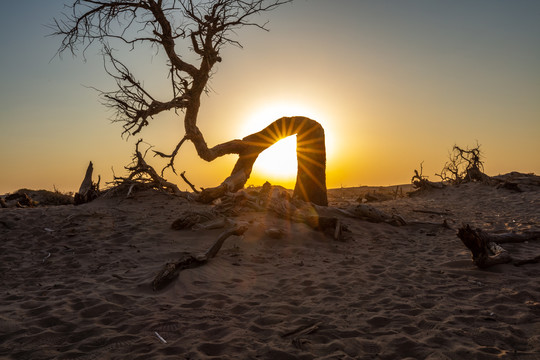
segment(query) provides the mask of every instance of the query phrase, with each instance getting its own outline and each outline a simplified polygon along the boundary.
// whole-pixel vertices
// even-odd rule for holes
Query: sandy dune
[[[540,230],[540,186],[523,186],[523,193],[480,184],[468,184],[377,203],[376,208],[413,220],[441,223],[445,219],[452,229],[434,226],[394,226],[342,217],[350,231],[345,242],[339,242],[300,223],[291,223],[266,212],[247,212],[231,220],[249,225],[244,237],[230,237],[216,257],[203,267],[181,271],[179,278],[163,291],[153,292],[150,283],[163,264],[179,257],[183,252],[199,253],[207,250],[223,230],[174,230],[169,226],[184,210],[206,207],[156,192],[137,193],[131,198],[119,197],[101,198],[87,205],[0,209],[0,358],[14,359],[438,359],[540,359],[540,264],[517,266],[505,263],[482,271],[473,266],[470,255],[455,233],[463,222],[492,232]],[[540,254],[540,241],[505,246],[516,259]],[[330,192],[333,206],[357,201],[359,189],[338,189]],[[275,240],[264,233],[269,228],[283,229],[285,236]]]

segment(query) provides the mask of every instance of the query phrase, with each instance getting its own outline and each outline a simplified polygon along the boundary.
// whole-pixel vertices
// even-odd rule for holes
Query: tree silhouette
[[[484,174],[484,168],[482,158],[483,156],[480,149],[480,145],[477,143],[476,147],[470,148],[462,148],[456,145],[453,146],[452,153],[449,154],[449,161],[446,162],[440,174],[435,174],[438,176],[444,181],[454,185],[459,185],[460,183],[473,181],[490,182],[490,177]]]
[[[169,160],[163,171],[169,168],[176,174],[174,161],[182,145],[188,140],[193,143],[199,157],[209,162],[226,154],[238,154],[239,158],[230,176],[219,186],[204,190],[200,195],[201,200],[210,201],[229,191],[236,191],[243,187],[250,175],[253,164],[260,153],[283,137],[297,134],[297,153],[299,166],[294,196],[321,205],[327,205],[325,177],[325,161],[324,132],[321,126],[313,120],[302,117],[285,117],[277,120],[266,128],[243,139],[238,139],[209,147],[197,124],[202,95],[208,91],[208,82],[215,70],[215,65],[222,60],[220,54],[223,47],[227,45],[242,46],[234,37],[236,30],[249,26],[267,30],[265,26],[251,20],[254,16],[274,9],[293,0],[110,0],[106,1],[88,0],[76,0],[68,7],[69,11],[54,22],[54,34],[62,37],[59,54],[68,51],[74,54],[81,52],[84,56],[86,49],[95,43],[101,46],[105,62],[105,70],[116,82],[117,88],[112,91],[101,91],[105,105],[115,110],[114,121],[123,123],[123,134],[136,135],[149,124],[153,117],[163,112],[173,110],[182,112],[185,134],[170,153],[154,151],[156,155]],[[169,98],[164,100],[151,93],[119,57],[114,45],[127,45],[128,49],[152,49],[164,52],[166,56],[170,90]]]

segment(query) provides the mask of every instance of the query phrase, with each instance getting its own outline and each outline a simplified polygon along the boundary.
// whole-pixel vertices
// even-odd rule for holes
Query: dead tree
[[[185,133],[171,153],[155,151],[156,155],[169,160],[163,171],[170,168],[176,175],[174,161],[182,145],[188,140],[193,143],[199,157],[208,162],[227,154],[238,154],[239,158],[230,176],[219,186],[203,191],[200,195],[201,201],[210,201],[227,192],[235,191],[243,186],[249,177],[253,164],[259,153],[283,137],[296,134],[298,138],[297,155],[300,164],[294,196],[321,205],[326,205],[324,134],[322,127],[314,121],[303,117],[281,118],[261,131],[248,137],[209,147],[197,125],[202,93],[208,92],[208,82],[215,69],[215,65],[222,60],[220,53],[225,45],[241,45],[233,37],[237,29],[247,26],[252,26],[266,30],[265,26],[249,20],[255,16],[274,9],[293,0],[215,0],[200,2],[193,0],[88,1],[72,0],[71,13],[54,24],[55,34],[63,37],[59,53],[66,51],[77,53],[79,45],[85,49],[95,42],[101,45],[105,60],[105,70],[117,83],[117,90],[101,92],[105,104],[116,111],[115,121],[122,122],[125,135],[135,135],[148,125],[154,116],[169,110],[182,111]],[[170,89],[170,98],[160,99],[151,93],[120,58],[115,50],[124,46],[129,50],[146,46],[165,53],[168,61],[168,76],[167,83]],[[183,45],[184,50],[193,52],[198,60],[190,62],[179,52]]]
[[[453,185],[457,185],[466,182],[476,181],[490,183],[492,178],[483,173],[483,163],[479,144],[477,146],[473,148],[468,148],[463,149],[455,145],[453,146],[452,153],[449,154],[449,161],[446,162],[440,174],[435,174],[441,178],[443,182],[447,182]]]
[[[277,120],[262,130],[246,137],[241,140],[236,140],[220,145],[226,148],[230,148],[230,153],[239,153],[239,158],[233,169],[231,174],[220,186],[210,189],[205,189],[198,197],[203,202],[208,202],[222,196],[227,192],[234,192],[242,188],[249,178],[255,161],[260,153],[282,138],[297,134],[297,149],[298,169],[296,185],[292,197],[324,206],[328,205],[325,173],[326,167],[326,157],[324,131],[321,125],[315,121],[308,118],[298,117],[284,117]]]

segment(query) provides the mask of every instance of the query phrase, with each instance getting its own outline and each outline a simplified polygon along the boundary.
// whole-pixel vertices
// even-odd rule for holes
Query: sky
[[[221,51],[222,58],[210,82],[210,92],[203,98],[198,124],[210,147],[259,130],[281,116],[306,115],[325,127],[327,147],[327,184],[329,188],[369,185],[392,185],[409,183],[414,170],[423,166],[423,174],[436,181],[453,145],[464,147],[481,145],[486,174],[493,175],[515,171],[540,174],[540,0],[296,0],[260,17],[270,31],[247,28],[236,32],[243,48],[230,46]],[[64,11],[65,0],[27,0],[6,2],[0,15],[0,194],[23,188],[77,191],[89,161],[94,163],[94,181],[100,174],[102,187],[116,176],[125,175],[124,166],[130,164],[135,142],[140,138],[157,150],[169,153],[184,134],[182,118],[172,112],[158,117],[140,134],[126,139],[121,137],[121,124],[111,122],[113,113],[103,106],[94,88],[113,90],[113,84],[103,70],[103,62],[97,47],[88,49],[86,56],[56,55],[61,38],[49,36],[52,32],[47,26]],[[262,153],[248,184],[261,185],[265,180],[292,188],[295,180],[295,139],[291,136]],[[175,168],[198,187],[217,186],[232,170],[237,156],[229,155],[208,164],[198,158],[191,143],[182,146]],[[125,53],[124,61],[133,64],[139,78],[159,92],[160,80],[164,80],[162,53]],[[164,176],[184,190],[188,188],[176,174],[167,171]],[[147,160],[160,170],[162,164],[149,155]]]

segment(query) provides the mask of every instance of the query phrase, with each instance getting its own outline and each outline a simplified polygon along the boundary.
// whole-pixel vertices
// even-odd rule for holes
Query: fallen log
[[[527,232],[518,234],[516,233],[490,234],[480,229],[473,230],[468,224],[461,227],[458,231],[457,235],[462,241],[467,248],[471,251],[473,263],[480,268],[484,268],[495,265],[512,262],[517,266],[525,264],[539,262],[540,256],[530,259],[526,259],[514,261],[507,251],[501,247],[498,243],[514,243],[535,240],[540,240],[540,231]]]
[[[528,231],[530,232],[518,233],[510,232],[506,233],[494,234],[487,234],[489,241],[501,244],[502,243],[519,243],[529,241],[540,240],[540,231]]]
[[[235,226],[234,228],[224,231],[218,238],[212,247],[204,254],[194,255],[187,253],[182,256],[178,261],[165,264],[156,276],[152,282],[152,287],[154,291],[161,290],[176,278],[181,270],[193,268],[201,266],[207,263],[211,258],[215,257],[217,253],[221,248],[225,240],[232,235],[240,236],[247,230],[247,226]]]

